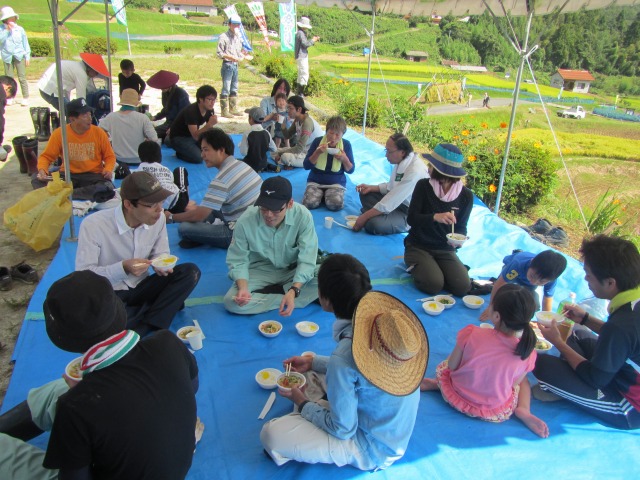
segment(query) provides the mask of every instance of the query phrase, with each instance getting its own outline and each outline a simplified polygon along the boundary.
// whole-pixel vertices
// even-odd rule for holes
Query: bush
[[[556,172],[557,166],[552,159],[549,151],[543,148],[537,142],[513,140],[511,144],[502,192],[501,209],[511,213],[517,213],[526,212],[536,205],[548,194],[552,191],[557,180]],[[505,141],[502,137],[479,137],[469,141],[469,145],[462,148],[465,155],[464,167],[467,173],[466,184],[488,207],[493,208],[495,204],[503,158]]]
[[[31,48],[31,57],[48,57],[53,55],[53,46],[51,42],[47,40],[38,38],[28,40]]]
[[[304,90],[304,94],[308,96],[312,96],[316,95],[323,90],[329,80],[327,76],[323,74],[319,73],[315,70],[311,70],[309,75],[309,79],[307,84]],[[293,81],[295,82],[297,79],[297,70]],[[291,83],[292,86],[295,83]]]
[[[164,53],[168,55],[181,53],[182,51],[182,47],[178,45],[172,44],[165,44],[164,43],[163,48]]]
[[[102,55],[107,55],[107,43],[106,38],[102,37],[89,37],[85,43],[83,47],[84,52]],[[112,54],[117,52],[117,43],[112,40],[110,44],[111,52]]]
[[[349,125],[362,125],[363,121],[365,99],[364,95],[355,95],[345,99],[338,107],[338,114],[344,118]],[[373,128],[378,127],[381,122],[383,107],[377,99],[370,96],[367,109],[367,121],[366,126]]]
[[[291,56],[281,55],[277,54],[275,55],[268,55],[264,57],[264,74],[272,78],[285,78],[292,86],[297,78],[297,68],[295,63]]]
[[[189,12],[186,14],[186,18],[197,17],[207,17],[211,16],[207,13],[203,12]]]

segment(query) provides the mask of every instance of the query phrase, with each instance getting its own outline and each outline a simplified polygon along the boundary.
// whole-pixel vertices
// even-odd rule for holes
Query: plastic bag
[[[34,190],[23,196],[17,203],[6,210],[4,214],[4,225],[15,234],[18,238],[36,251],[44,250],[52,246],[60,234],[65,223],[70,218],[72,211],[72,204],[69,198],[73,190],[71,183],[68,184],[61,180],[59,172],[53,172],[53,179],[46,187]]]

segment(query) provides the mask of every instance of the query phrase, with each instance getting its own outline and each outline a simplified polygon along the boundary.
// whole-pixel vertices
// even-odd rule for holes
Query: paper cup
[[[282,115],[278,115],[277,122],[281,124],[285,122],[285,117]]]
[[[333,217],[325,217],[324,223],[324,227],[328,229],[331,229],[334,221]]]
[[[198,330],[197,331],[193,331],[187,334],[187,339],[192,350],[198,350],[202,349],[203,345],[202,340],[202,332]]]
[[[561,323],[557,323],[557,327],[560,333],[562,340],[566,342],[571,333],[571,332],[573,328],[573,322],[568,320],[566,320]]]

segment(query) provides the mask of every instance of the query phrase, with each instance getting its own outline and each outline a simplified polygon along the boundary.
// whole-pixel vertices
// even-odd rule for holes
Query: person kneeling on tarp
[[[337,316],[333,326],[334,338],[338,344],[331,356],[294,356],[283,361],[294,372],[304,373],[308,384],[305,390],[295,387],[279,393],[296,403],[297,412],[270,421],[261,430],[261,441],[266,451],[278,466],[291,461],[351,465],[362,470],[385,469],[404,455],[415,424],[420,397],[418,388],[428,360],[428,342],[425,330],[416,315],[399,300],[385,293],[372,291],[369,274],[363,264],[349,254],[333,254],[323,262],[318,275],[319,299],[322,309]]]
[[[43,307],[47,334],[56,346],[66,351],[84,353],[76,377],[68,368],[63,378],[30,390],[26,400],[0,417],[0,479],[64,479],[87,480],[100,478],[172,480],[185,478],[191,464],[196,441],[196,407],[195,394],[198,383],[198,368],[194,357],[173,333],[165,331],[141,340],[138,334],[125,328],[127,318],[124,306],[113,290],[108,280],[90,271],[77,271],[55,282],[48,291]],[[51,430],[46,452],[25,442],[41,434],[44,430]]]

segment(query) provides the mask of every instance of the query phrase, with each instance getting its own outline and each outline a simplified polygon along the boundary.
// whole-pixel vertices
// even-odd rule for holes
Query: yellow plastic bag
[[[26,194],[14,205],[6,210],[4,214],[4,225],[15,234],[18,238],[36,251],[44,250],[52,246],[60,234],[65,223],[70,218],[72,211],[72,204],[69,198],[73,190],[73,186],[62,181],[58,172],[53,172],[53,179],[46,187],[34,190]]]

